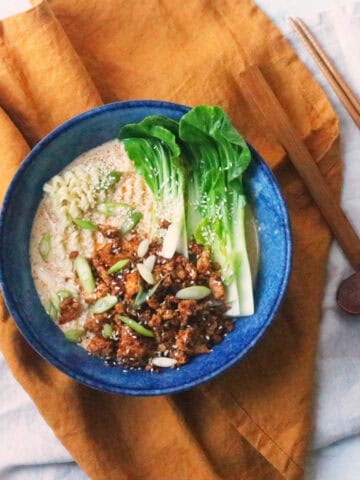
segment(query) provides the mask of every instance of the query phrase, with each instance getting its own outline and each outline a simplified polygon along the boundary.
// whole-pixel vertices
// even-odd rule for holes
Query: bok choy
[[[136,124],[128,124],[120,130],[119,139],[123,141],[128,155],[138,173],[144,177],[156,200],[156,214],[154,220],[157,224],[163,219],[169,221],[170,225],[163,239],[162,256],[170,259],[176,251],[187,256],[188,250],[187,241],[194,238],[196,242],[210,248],[214,260],[220,264],[222,275],[227,291],[227,301],[230,306],[229,315],[242,316],[254,314],[254,306],[251,273],[246,247],[245,230],[245,209],[246,201],[243,188],[243,174],[251,160],[251,153],[244,139],[233,126],[228,116],[220,107],[198,106],[186,113],[179,122],[160,116],[151,116]]]
[[[244,218],[246,202],[243,189],[243,174],[251,161],[251,153],[244,139],[232,125],[229,118],[220,107],[199,106],[194,108],[182,117],[179,124],[179,137],[185,145],[184,157],[187,161],[186,170],[188,174],[187,225],[189,239],[192,235],[198,243],[210,247],[214,258],[221,266],[223,279],[227,289],[227,301],[231,307],[228,314],[233,316],[254,314],[254,306],[251,274],[246,246]]]
[[[176,251],[186,256],[188,253],[185,217],[184,192],[184,172],[180,152],[180,148],[176,140],[176,134],[178,130],[178,123],[165,117],[157,116],[151,116],[136,124],[129,124],[124,126],[119,133],[119,139],[123,141],[127,154],[132,161],[137,172],[142,175],[153,194],[156,202],[154,222],[158,223],[163,220],[167,220],[170,224],[164,236],[161,255],[170,259]]]

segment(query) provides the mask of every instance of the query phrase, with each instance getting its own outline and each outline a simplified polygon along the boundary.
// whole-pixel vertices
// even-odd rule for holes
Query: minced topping
[[[164,362],[168,366],[177,366],[186,364],[192,356],[210,352],[213,345],[221,341],[226,333],[232,330],[234,325],[232,319],[225,315],[228,308],[225,302],[225,293],[218,265],[211,261],[210,251],[193,242],[189,246],[189,259],[177,253],[170,261],[160,256],[161,244],[154,241],[150,244],[145,256],[139,259],[137,251],[142,239],[135,235],[130,239],[125,239],[120,235],[115,235],[111,229],[101,229],[102,234],[111,241],[99,245],[93,257],[88,259],[95,279],[96,285],[94,292],[88,294],[80,287],[80,296],[90,307],[101,298],[115,296],[118,301],[104,313],[89,314],[84,325],[84,334],[88,336],[85,346],[90,353],[103,357],[110,362],[120,364],[127,368],[144,367],[148,370],[154,369],[160,364],[157,358],[162,357],[173,359],[173,362]],[[146,260],[154,257],[155,261],[152,271],[154,285],[150,285],[142,278],[137,267],[139,263],[146,264]],[[203,287],[206,296],[202,298],[183,299],[179,292],[186,292],[187,287]],[[120,271],[112,274],[108,273],[112,266],[125,259],[129,261]],[[190,296],[196,297],[198,289],[191,288]],[[133,323],[125,323],[123,319],[130,319]]]

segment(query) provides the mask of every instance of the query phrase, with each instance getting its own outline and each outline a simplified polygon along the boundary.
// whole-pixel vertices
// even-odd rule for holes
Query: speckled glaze
[[[9,188],[3,204],[0,220],[0,282],[7,306],[22,333],[35,350],[49,362],[74,379],[91,387],[110,392],[132,395],[156,395],[172,393],[193,387],[216,376],[237,362],[252,348],[268,327],[277,311],[287,286],[291,265],[291,236],[288,214],[277,183],[269,169],[253,148],[253,162],[246,174],[245,186],[259,224],[260,264],[255,290],[255,315],[237,319],[235,330],[216,346],[211,354],[198,356],[178,370],[166,369],[160,374],[142,371],[123,371],[119,368],[106,366],[101,359],[88,355],[85,350],[67,341],[62,333],[45,312],[38,297],[30,271],[29,244],[32,221],[41,198],[43,184],[61,170],[78,155],[115,137],[124,124],[139,121],[148,115],[159,114],[178,119],[187,111],[187,107],[171,103],[151,101],[130,101],[110,104],[79,115],[56,129],[36,145],[20,167]]]

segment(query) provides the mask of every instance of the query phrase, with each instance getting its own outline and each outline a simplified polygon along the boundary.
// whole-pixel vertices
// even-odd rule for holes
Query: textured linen
[[[159,399],[151,402],[161,409],[161,422],[168,427],[167,455],[174,458],[178,440],[183,448],[177,453],[188,454],[186,469],[179,463],[166,478],[184,478],[196,474],[201,478],[299,478],[301,474],[309,429],[313,363],[316,343],[317,324],[329,235],[317,211],[310,202],[302,185],[283,159],[283,152],[272,138],[263,135],[236,89],[236,77],[250,62],[260,63],[281,100],[317,158],[323,157],[337,135],[336,119],[325,99],[274,28],[248,1],[236,6],[233,2],[220,3],[212,10],[207,2],[189,3],[185,18],[172,16],[171,29],[147,37],[141,26],[128,25],[123,19],[142,17],[135,11],[118,12],[108,1],[107,8],[97,11],[95,3],[50,2],[70,38],[70,44],[50,10],[43,5],[33,12],[4,22],[3,58],[14,60],[2,63],[0,89],[10,94],[1,96],[1,102],[31,144],[66,117],[100,103],[100,98],[72,47],[77,50],[104,100],[142,96],[165,98],[192,104],[204,101],[221,104],[228,110],[237,125],[269,160],[279,177],[291,209],[295,236],[295,272],[314,281],[315,288],[311,290],[293,281],[282,314],[262,343],[243,364],[220,380],[200,389],[176,397],[174,401]],[[16,376],[35,400],[40,410],[61,440],[92,478],[105,478],[104,464],[121,479],[127,474],[132,478],[164,478],[158,464],[136,465],[119,453],[121,449],[139,447],[132,431],[122,432],[122,427],[143,429],[144,423],[120,418],[130,400],[106,396],[75,386],[34,356],[7,319],[2,347]],[[86,403],[88,415],[107,397],[107,404],[122,440],[116,461],[109,451],[96,451],[91,448],[102,446],[104,425],[95,425],[88,439],[79,432],[68,434],[72,424],[71,411],[67,416],[67,424],[59,424],[65,417],[64,412],[49,408],[49,404],[60,399],[77,408]],[[338,192],[340,163],[337,149],[333,149],[321,162],[323,172]],[[167,38],[169,32],[177,33],[163,53],[157,51],[159,64],[155,65],[146,48],[136,49],[136,38],[150,48]],[[169,10],[163,2],[159,13],[155,2],[140,9],[146,20],[158,17],[167,26]],[[186,27],[197,13],[204,16],[198,26],[208,42],[201,43]],[[310,244],[303,235],[303,219],[308,230],[317,237],[318,245]],[[141,415],[145,400],[131,401],[131,409]],[[201,63],[190,62],[185,53],[195,50]],[[33,366],[31,373],[22,371],[21,363],[28,362]],[[233,15],[243,28],[241,33],[234,31]],[[293,75],[284,82],[282,73],[285,66]],[[185,52],[174,64],[171,52]],[[161,76],[170,66],[172,75],[164,81]],[[300,90],[301,102],[294,102],[295,93],[299,94],[299,85],[307,87]],[[112,31],[112,56],[106,34]],[[40,371],[44,377],[34,386],[28,380],[35,381]],[[51,76],[43,77],[49,70],[49,63],[55,66]],[[303,307],[305,319],[300,319],[298,307]],[[46,401],[40,395],[45,391],[52,396]],[[58,91],[59,77],[63,80],[63,91]],[[299,354],[303,358],[300,366],[294,361]],[[124,49],[123,37],[129,41],[128,50]],[[86,449],[94,453],[94,458],[85,455]],[[219,35],[223,51],[217,51]],[[162,91],[154,90],[154,84],[161,85]],[[73,105],[73,88],[78,85]],[[274,358],[274,365],[269,370],[269,360]],[[147,432],[153,436],[156,424]],[[207,54],[212,62],[203,64]],[[114,63],[116,48],[119,61]],[[193,77],[183,75],[192,70]],[[114,30],[120,25],[124,31]],[[153,454],[157,446],[152,442]],[[204,77],[208,83],[204,89]]]

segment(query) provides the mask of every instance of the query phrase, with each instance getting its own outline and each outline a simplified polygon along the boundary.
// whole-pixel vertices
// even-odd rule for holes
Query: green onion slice
[[[97,226],[90,221],[84,219],[76,218],[72,218],[72,222],[77,226],[82,229],[90,230],[91,231],[95,231],[97,230]]]
[[[73,343],[77,343],[80,342],[85,333],[85,330],[83,329],[72,329],[65,332],[65,336],[67,340]]]
[[[91,270],[91,268],[87,260],[83,257],[79,255],[76,258],[74,262],[74,266],[79,279],[80,284],[86,293],[92,293],[95,289],[95,280]]]
[[[122,269],[129,263],[129,259],[122,259],[117,262],[111,267],[109,268],[107,272],[108,274],[112,274],[117,273]]]
[[[128,216],[123,223],[120,229],[121,234],[125,235],[125,234],[130,232],[131,231],[137,226],[140,221],[142,217],[142,213],[137,211],[135,211]]]
[[[146,301],[148,293],[147,291],[144,291],[141,285],[139,285],[139,289],[137,294],[134,300],[133,307],[134,305],[135,309],[139,309],[142,304]]]
[[[55,323],[58,319],[59,313],[59,309],[54,305],[52,301],[50,301],[49,304],[47,312],[48,314]]]
[[[111,325],[112,324],[105,323],[102,329],[102,336],[106,339],[112,338],[111,337],[113,333],[113,329]]]
[[[137,268],[141,276],[148,284],[152,285],[156,282],[152,273],[144,264],[140,263],[138,265],[137,263]]]
[[[45,233],[41,238],[38,246],[39,252],[41,256],[44,261],[47,261],[51,250],[51,237],[49,233]]]
[[[180,290],[176,293],[176,297],[180,299],[187,300],[200,300],[210,295],[211,291],[208,287],[195,285],[193,286],[187,287]]]
[[[55,308],[56,310],[60,310],[60,300],[57,294],[51,294],[50,297],[50,301]]]
[[[115,306],[118,301],[117,297],[113,295],[108,295],[106,296],[101,298],[96,301],[91,308],[91,312],[94,314],[98,314],[103,313],[109,310]]]
[[[125,203],[107,202],[103,202],[98,205],[97,210],[100,213],[107,216],[113,216],[117,215],[121,212],[121,208],[122,209],[132,210],[134,208],[130,205]]]
[[[150,243],[149,239],[145,238],[140,242],[138,246],[137,253],[138,257],[140,258],[145,256],[149,249]]]
[[[135,296],[134,305],[135,309],[139,309],[144,302],[154,295],[154,294],[158,288],[161,283],[161,280],[155,284],[149,291],[144,291],[140,284],[140,286],[139,290],[136,297]]]
[[[57,292],[57,295],[60,300],[60,302],[66,298],[70,298],[74,296],[73,295],[69,290],[64,289]]]
[[[110,172],[101,179],[99,183],[98,188],[100,190],[107,190],[112,187],[119,181],[121,177],[121,172],[119,171],[115,171],[115,170]]]
[[[124,323],[137,333],[143,336],[150,337],[154,337],[154,333],[150,330],[146,328],[134,320],[130,318],[125,316],[119,315],[119,317],[122,321]]]

